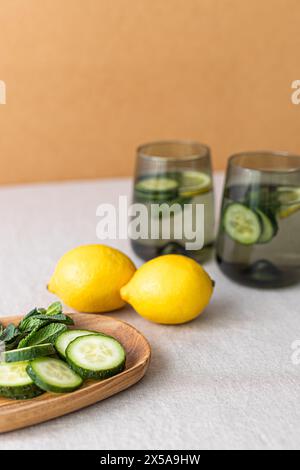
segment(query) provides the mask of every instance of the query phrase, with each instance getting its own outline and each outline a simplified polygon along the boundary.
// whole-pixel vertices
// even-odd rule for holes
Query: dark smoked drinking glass
[[[226,178],[216,250],[217,260],[222,271],[233,280],[242,284],[260,287],[280,287],[300,282],[300,156],[292,155],[285,153],[261,152],[248,152],[235,155],[229,159]]]
[[[170,222],[170,235],[168,239],[161,236],[154,238],[150,236],[146,239],[141,237],[130,240],[135,253],[144,260],[148,260],[157,256],[174,253],[187,255],[201,262],[209,258],[214,238],[214,203],[210,151],[208,147],[197,142],[189,141],[161,141],[143,145],[138,147],[133,199],[134,203],[143,204],[149,214],[149,226],[154,224],[159,217],[161,224],[165,220],[163,212],[151,216],[151,205],[156,204],[163,204],[171,207],[175,204],[190,211],[190,223],[194,223],[196,219],[196,212],[201,204],[204,208],[204,246],[198,250],[186,250],[187,239],[183,236],[176,237],[174,227],[178,227],[182,213],[173,213]],[[188,210],[185,205],[189,205]]]

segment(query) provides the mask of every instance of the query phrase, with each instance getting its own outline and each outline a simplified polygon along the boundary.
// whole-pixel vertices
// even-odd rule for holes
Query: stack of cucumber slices
[[[259,209],[252,209],[241,203],[231,203],[225,209],[223,217],[223,226],[228,236],[239,243],[245,245],[250,245],[258,243],[267,243],[276,235],[278,228],[276,218]]]
[[[270,190],[264,187],[256,191],[253,190],[249,191],[249,196],[245,201],[239,202],[231,202],[224,208],[222,225],[225,232],[230,238],[239,243],[244,245],[263,244],[270,242],[278,232],[278,224],[277,220],[288,217],[300,210],[300,188],[288,187],[280,187],[275,190]]]
[[[89,330],[77,329],[66,329],[54,338],[52,337],[50,342],[12,349],[7,348],[1,353],[0,372],[0,396],[16,399],[29,399],[40,395],[44,392],[64,393],[72,392],[80,387],[85,379],[104,380],[124,370],[126,358],[126,353],[121,344],[114,338],[103,333]]]

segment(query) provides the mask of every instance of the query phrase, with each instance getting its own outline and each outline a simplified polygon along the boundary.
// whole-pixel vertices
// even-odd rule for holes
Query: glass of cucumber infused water
[[[216,252],[217,260],[222,271],[233,280],[242,284],[259,287],[281,287],[300,282],[300,156],[285,153],[261,152],[247,152],[232,156],[229,160],[223,198],[218,236],[216,246]]]
[[[136,234],[131,236],[131,241],[134,252],[142,259],[147,260],[165,254],[184,254],[202,262],[209,258],[214,239],[214,202],[210,151],[207,146],[193,141],[162,141],[143,145],[138,148],[136,170],[134,185],[133,202],[144,207],[146,218],[142,235]],[[192,247],[188,243],[197,238],[203,240],[200,248],[195,242]],[[200,218],[199,205],[204,209]]]

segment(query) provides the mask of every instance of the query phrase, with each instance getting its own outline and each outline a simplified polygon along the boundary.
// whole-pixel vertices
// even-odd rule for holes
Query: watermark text
[[[2,103],[2,105],[6,104],[6,85],[4,81],[2,80],[0,80],[0,106]]]
[[[184,243],[186,250],[198,250],[202,249],[205,243],[205,233],[204,229],[205,217],[205,208],[204,204],[183,204],[175,203],[169,204],[165,203],[157,204],[158,203],[144,204],[140,203],[128,204],[128,200],[127,196],[119,196],[118,208],[112,204],[105,203],[98,206],[96,214],[100,219],[97,224],[96,231],[97,238],[101,240],[131,239],[132,240],[163,240],[180,241]]]
[[[295,90],[296,91],[293,91],[291,96],[291,100],[294,105],[299,105],[300,103],[300,80],[294,80],[291,85],[291,88]]]

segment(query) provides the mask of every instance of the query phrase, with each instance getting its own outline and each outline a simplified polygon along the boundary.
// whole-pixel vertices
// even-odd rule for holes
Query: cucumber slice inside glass
[[[174,179],[169,178],[165,177],[148,177],[150,178],[145,178],[136,183],[135,188],[137,191],[145,193],[163,193],[161,192],[167,193],[176,191],[178,189],[179,183]]]
[[[95,379],[104,379],[112,376],[122,371],[125,367],[126,355],[125,351],[121,344],[115,339],[111,337],[99,334],[95,335],[83,336],[77,338],[69,344],[66,350],[67,361],[74,370],[83,377]]]
[[[264,209],[262,210],[268,209],[268,211],[276,212],[276,211],[280,205],[278,198],[278,193],[276,187],[269,186],[251,185],[245,195],[245,203],[249,208],[254,209]]]
[[[232,203],[226,207],[223,217],[223,226],[227,235],[235,241],[244,245],[251,245],[257,243],[262,233],[262,223],[259,214],[240,203]]]
[[[181,174],[180,182],[179,195],[186,197],[192,197],[199,194],[207,192],[211,189],[212,185],[212,181],[210,176],[205,173],[201,172],[193,171],[186,171]]]
[[[98,333],[90,330],[76,329],[73,330],[68,330],[64,332],[56,339],[55,346],[56,350],[57,350],[61,357],[65,358],[66,357],[65,352],[67,347],[70,343],[71,342],[78,337],[83,336],[90,335],[94,333],[96,334]]]
[[[45,344],[37,345],[8,351],[1,353],[1,360],[4,362],[9,362],[28,361],[38,357],[47,356],[57,353],[54,347],[50,342]]]
[[[271,216],[269,216],[264,212],[258,209],[255,210],[258,214],[261,220],[262,224],[262,231],[257,243],[258,243],[262,244],[267,243],[273,239],[276,234],[278,230],[278,226],[275,218]]]
[[[0,395],[8,398],[19,399],[28,399],[39,395],[44,392],[32,382],[32,380],[29,376],[26,371],[28,365],[28,361],[22,361],[24,362],[4,363],[0,363]]]
[[[66,363],[61,360],[52,358],[44,358],[46,357],[36,359],[30,362],[26,369],[28,374],[34,383],[43,390],[56,393],[62,393],[71,392],[77,389],[81,386],[83,381],[81,377],[71,369]]]

